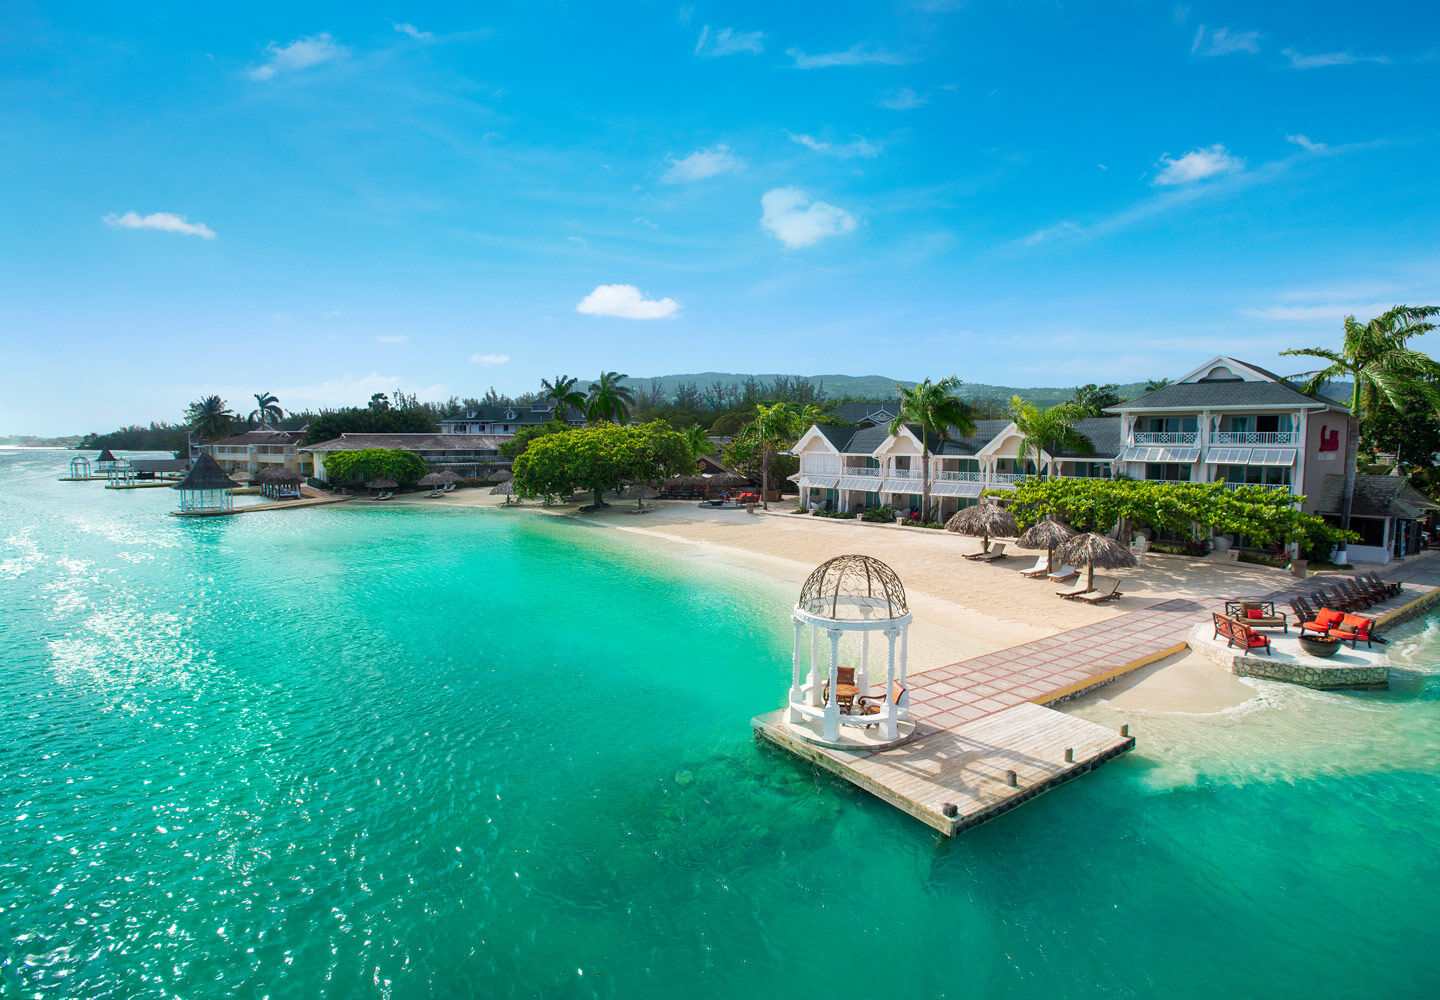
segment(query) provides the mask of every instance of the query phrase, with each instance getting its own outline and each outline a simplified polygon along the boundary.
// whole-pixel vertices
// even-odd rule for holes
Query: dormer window
[[[515,410],[511,409],[507,409],[505,412],[505,418],[508,420],[514,420],[516,416]]]
[[[1222,365],[1218,365],[1211,369],[1197,381],[1224,381],[1228,382],[1233,381],[1242,381],[1241,377],[1235,374],[1232,370]]]

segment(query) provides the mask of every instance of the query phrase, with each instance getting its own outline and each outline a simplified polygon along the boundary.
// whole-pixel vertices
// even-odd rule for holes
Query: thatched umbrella
[[[438,472],[432,472],[420,478],[416,485],[433,487],[444,485],[446,481],[443,474]]]
[[[1047,550],[1047,568],[1052,572],[1056,569],[1054,558],[1055,547],[1062,544],[1077,535],[1077,530],[1068,525],[1047,517],[1034,524],[1019,537],[1017,545],[1022,548],[1037,550],[1042,548]]]
[[[491,495],[501,495],[506,497],[505,503],[510,504],[515,498],[517,491],[513,481],[508,481],[495,486],[489,491]]]
[[[365,484],[367,488],[373,489],[378,491],[398,489],[398,484],[395,480],[387,478],[376,478]]]
[[[1087,572],[1086,583],[1088,588],[1093,588],[1094,568],[1111,569],[1136,566],[1136,560],[1129,550],[1112,538],[1093,532],[1079,534],[1058,546],[1055,551],[1062,564],[1086,566]]]
[[[507,470],[500,470],[491,474],[488,481],[492,483],[502,483],[510,481],[513,477],[512,473]]]
[[[991,535],[1012,536],[1018,533],[1018,526],[1013,515],[998,504],[983,501],[958,512],[947,521],[945,526],[946,530],[982,537],[982,552],[988,551]]]
[[[443,470],[438,473],[441,479],[442,483],[447,484],[460,482],[461,477],[453,470]]]

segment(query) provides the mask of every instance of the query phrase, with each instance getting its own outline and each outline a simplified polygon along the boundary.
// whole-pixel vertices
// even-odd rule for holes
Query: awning
[[[932,495],[975,498],[979,497],[985,488],[985,484],[978,482],[942,481],[932,485]]]
[[[881,488],[881,479],[877,477],[864,477],[842,476],[839,481],[839,488],[847,490],[863,492],[879,492]]]
[[[1286,466],[1294,465],[1297,457],[1297,449],[1257,449],[1252,450],[1251,456],[1248,464],[1259,465]]]
[[[1251,448],[1212,448],[1207,454],[1207,463],[1212,464],[1248,464],[1251,456]]]
[[[1199,447],[1144,446],[1127,449],[1121,459],[1127,462],[1162,463],[1193,463],[1199,459]]]
[[[827,489],[836,488],[838,481],[838,476],[823,476],[803,475],[798,478],[799,487],[806,489]]]

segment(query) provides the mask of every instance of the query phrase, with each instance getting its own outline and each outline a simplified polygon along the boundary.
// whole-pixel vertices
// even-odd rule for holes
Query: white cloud
[[[434,38],[433,32],[420,30],[415,25],[408,23],[394,23],[393,26],[395,31],[409,36],[418,40],[429,40]]]
[[[1362,56],[1346,52],[1324,53],[1305,55],[1294,49],[1288,48],[1281,52],[1289,61],[1290,67],[1296,69],[1309,69],[1343,65],[1350,65],[1363,62],[1387,63],[1389,58],[1382,56]]]
[[[128,211],[122,215],[112,214],[104,216],[102,221],[113,227],[132,229],[145,229],[199,236],[207,240],[215,240],[216,233],[203,223],[189,223],[184,216],[166,212],[159,212],[141,216],[134,211]]]
[[[1233,156],[1219,143],[1208,147],[1194,150],[1174,159],[1165,154],[1158,162],[1162,169],[1155,179],[1156,185],[1183,185],[1221,174],[1243,170],[1244,160]]]
[[[843,158],[874,158],[882,152],[882,146],[858,136],[850,143],[833,143],[819,140],[807,134],[795,134],[790,134],[791,140],[817,152]]]
[[[598,286],[578,303],[575,310],[583,314],[610,316],[629,319],[660,319],[677,315],[681,307],[673,298],[646,299],[637,287],[630,285],[614,284]]]
[[[695,48],[695,55],[706,58],[720,57],[742,53],[758,54],[763,53],[765,34],[759,31],[739,32],[727,27],[712,33],[710,26],[706,25],[702,30]]]
[[[259,81],[268,81],[280,74],[308,68],[345,57],[349,54],[349,48],[336,44],[329,32],[298,38],[283,47],[272,42],[266,47],[269,58],[266,62],[251,69],[249,74],[252,79]]]
[[[797,48],[787,49],[787,54],[794,60],[793,67],[799,69],[817,69],[866,65],[900,65],[909,61],[906,57],[877,48],[857,44],[846,50],[837,52],[809,54]]]
[[[698,150],[679,160],[669,159],[670,169],[660,178],[667,183],[685,183],[709,178],[723,173],[740,169],[744,165],[742,161],[729,152],[728,146],[721,144],[706,150]]]
[[[469,359],[471,364],[486,366],[493,366],[506,364],[511,360],[510,356],[505,354],[487,353],[477,353],[471,355]]]
[[[1348,303],[1313,305],[1280,305],[1241,309],[1240,314],[1250,318],[1271,321],[1338,321],[1347,316],[1368,317],[1380,314],[1391,307],[1390,303],[1373,302],[1369,303]]]
[[[762,210],[761,225],[790,249],[810,246],[828,237],[848,233],[856,228],[857,220],[851,213],[822,201],[811,201],[804,190],[792,187],[772,189],[761,198]]]
[[[386,344],[402,344],[408,342],[408,336],[403,334],[396,335],[379,335],[374,338],[377,343]]]
[[[1061,222],[1037,231],[1022,239],[1018,242],[1024,246],[1034,246],[1042,243],[1080,234],[1084,230],[1077,224],[1070,221],[1061,221]]]
[[[1258,31],[1235,31],[1224,27],[1211,30],[1202,24],[1196,33],[1190,53],[1206,57],[1213,57],[1241,52],[1256,54],[1260,49],[1259,40],[1261,36]]]
[[[929,103],[929,96],[922,95],[910,88],[903,88],[883,96],[878,102],[881,106],[893,110],[910,110],[922,107]]]
[[[1322,151],[1328,148],[1326,143],[1312,140],[1308,137],[1302,134],[1294,134],[1285,136],[1287,141],[1300,147],[1308,151]]]

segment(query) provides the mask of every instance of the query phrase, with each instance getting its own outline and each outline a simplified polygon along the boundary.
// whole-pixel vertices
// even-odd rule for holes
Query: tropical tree
[[[1439,363],[1422,352],[1408,347],[1409,339],[1436,329],[1429,319],[1440,313],[1440,306],[1397,306],[1363,324],[1353,316],[1345,317],[1342,343],[1338,350],[1315,347],[1282,351],[1283,356],[1307,356],[1327,362],[1325,367],[1294,376],[1303,380],[1300,391],[1315,396],[1326,383],[1347,378],[1353,382],[1350,404],[1350,423],[1347,439],[1341,528],[1348,531],[1354,493],[1360,419],[1373,419],[1383,405],[1403,412],[1407,394],[1418,395],[1433,409],[1440,408]]]
[[[1071,402],[1087,416],[1101,417],[1103,409],[1117,405],[1125,400],[1119,393],[1117,384],[1096,385],[1092,383],[1075,388]]]
[[[250,413],[249,418],[252,422],[257,421],[263,425],[267,425],[272,417],[277,422],[284,417],[284,411],[279,407],[277,397],[267,392],[253,394],[257,404],[255,409]]]
[[[523,496],[566,496],[578,488],[593,491],[595,509],[603,507],[603,492],[631,483],[653,482],[670,475],[694,471],[693,461],[682,437],[664,422],[657,421],[635,426],[602,425],[547,435],[537,439],[513,463],[513,476],[516,487]]]
[[[235,415],[228,407],[227,402],[217,395],[211,395],[192,402],[187,410],[185,419],[189,429],[207,441],[213,441],[228,434],[235,420]]]
[[[888,430],[891,435],[897,434],[903,425],[912,425],[919,429],[922,448],[922,521],[930,519],[930,444],[946,441],[952,429],[963,436],[975,433],[975,422],[970,407],[953,393],[962,384],[958,377],[953,375],[932,383],[928,378],[909,389],[897,384],[900,402],[898,415],[891,421]]]
[[[1146,381],[1144,391],[1147,394],[1154,392],[1172,385],[1172,380],[1168,378],[1162,378],[1160,379],[1151,379]]]
[[[1087,451],[1093,447],[1089,439],[1075,429],[1075,424],[1086,416],[1074,403],[1062,403],[1042,409],[1016,396],[1011,399],[1008,410],[1011,418],[1022,437],[1019,452],[1023,458],[1033,453],[1037,473],[1043,474],[1043,452],[1054,456],[1058,450]]]
[[[737,436],[735,453],[742,457],[747,454],[758,456],[761,465],[762,485],[762,505],[768,510],[768,501],[771,464],[777,452],[792,445],[802,430],[798,415],[784,402],[769,405],[755,404],[755,416],[741,428]]]
[[[698,424],[693,424],[680,433],[691,454],[697,459],[714,451],[715,447],[710,440],[708,432]]]
[[[629,419],[629,408],[634,402],[633,390],[622,384],[628,375],[612,371],[602,372],[598,380],[589,386],[589,394],[585,401],[585,415],[591,423],[608,420],[624,425]]]
[[[324,463],[326,475],[330,480],[341,482],[365,482],[377,479],[391,479],[403,486],[410,486],[427,472],[426,463],[415,453],[400,449],[361,449],[354,451],[341,451],[327,453]]]
[[[553,380],[541,379],[544,398],[555,403],[554,419],[562,422],[566,420],[569,411],[584,412],[586,404],[585,395],[576,389],[578,379],[558,374]]]

